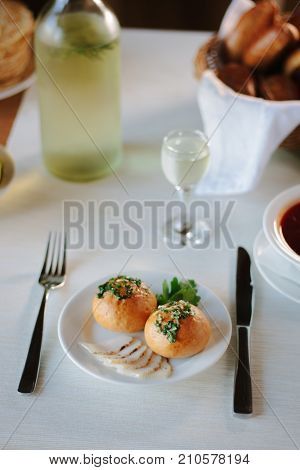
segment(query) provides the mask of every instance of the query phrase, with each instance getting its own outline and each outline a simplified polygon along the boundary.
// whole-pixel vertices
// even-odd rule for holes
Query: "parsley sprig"
[[[174,301],[183,300],[190,303],[194,305],[198,305],[200,298],[197,291],[197,286],[195,280],[179,281],[177,277],[174,277],[170,283],[170,287],[166,280],[163,281],[162,289],[162,293],[157,296],[158,305],[162,305]]]
[[[76,44],[68,48],[61,48],[60,52],[60,56],[62,56],[65,58],[77,54],[92,59],[102,59],[104,54],[108,51],[113,50],[118,43],[118,41],[116,40],[110,43],[98,45],[98,44],[94,45]]]

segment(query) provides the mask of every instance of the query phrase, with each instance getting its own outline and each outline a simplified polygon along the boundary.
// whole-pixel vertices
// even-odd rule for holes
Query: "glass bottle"
[[[41,123],[42,145],[44,161],[49,171],[60,178],[73,181],[86,181],[96,179],[114,170],[121,158],[120,85],[119,23],[114,14],[99,0],[56,0],[45,8],[38,19],[35,36],[35,49]]]

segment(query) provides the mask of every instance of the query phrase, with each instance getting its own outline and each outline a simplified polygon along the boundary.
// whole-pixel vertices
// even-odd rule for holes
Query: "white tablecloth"
[[[64,303],[80,288],[110,271],[118,271],[130,254],[130,268],[144,267],[175,271],[170,254],[185,276],[198,278],[216,292],[234,315],[235,266],[236,250],[211,248],[201,251],[186,249],[170,252],[162,243],[154,253],[148,248],[130,253],[121,250],[117,252],[80,250],[68,253],[68,279],[65,287],[51,295],[46,317],[40,383],[44,388],[38,397],[19,395],[16,391],[37,312],[41,291],[35,282],[41,265],[48,230],[58,226],[61,215],[61,200],[66,199],[96,200],[113,199],[120,202],[126,199],[171,199],[172,189],[166,182],[160,169],[160,147],[162,136],[173,127],[199,127],[200,121],[196,100],[196,84],[192,76],[192,58],[198,46],[208,35],[197,33],[132,31],[123,31],[123,111],[125,154],[124,165],[117,171],[128,191],[128,196],[113,176],[100,181],[84,185],[65,183],[51,177],[42,169],[38,138],[38,125],[36,96],[34,88],[28,92],[11,135],[9,147],[16,159],[18,175],[10,190],[0,197],[1,229],[0,258],[1,262],[0,371],[0,444],[9,449],[25,449],[96,448],[100,449],[199,448],[246,448],[291,449],[300,444],[300,339],[300,317],[299,306],[276,292],[255,272],[256,303],[252,329],[251,354],[254,389],[254,416],[246,421],[232,416],[232,403],[235,355],[230,351],[210,370],[189,380],[171,386],[139,387],[118,386],[99,381],[79,370],[63,353],[57,338],[57,320]],[[281,149],[272,159],[256,191],[238,198],[230,223],[235,245],[243,244],[251,253],[255,236],[261,227],[263,210],[270,199],[280,191],[299,182],[300,158]]]

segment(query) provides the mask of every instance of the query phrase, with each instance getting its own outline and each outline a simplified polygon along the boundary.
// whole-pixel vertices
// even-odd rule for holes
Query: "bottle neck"
[[[67,12],[79,11],[96,12],[96,13],[103,12],[107,9],[103,1],[101,0],[56,0],[58,5],[61,7],[62,11]]]

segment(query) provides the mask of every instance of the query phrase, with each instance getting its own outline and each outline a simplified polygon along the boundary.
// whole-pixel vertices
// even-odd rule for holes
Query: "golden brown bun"
[[[298,75],[298,71],[300,71],[300,48],[298,48],[289,55],[286,60],[284,64],[284,71],[286,75],[293,76],[296,72]]]
[[[159,331],[155,324],[157,318],[157,314],[161,314],[160,310],[153,313],[148,319],[145,326],[145,339],[149,347],[156,353],[167,358],[180,358],[192,356],[202,351],[208,343],[211,333],[210,323],[205,315],[198,307],[191,305],[192,310],[195,315],[180,320],[180,327],[177,334],[176,340],[174,343],[170,343],[166,336]],[[163,316],[166,320],[170,319],[167,314],[163,314]]]
[[[256,96],[256,86],[254,78],[250,76],[251,70],[247,67],[241,64],[235,63],[228,63],[218,70],[217,75],[223,83],[224,83],[235,91],[239,93],[245,94],[251,96]]]
[[[0,90],[8,86],[21,80],[31,72],[33,60],[33,55],[31,43],[34,29],[34,22],[32,14],[25,6],[18,2],[3,0],[0,4]]]
[[[291,15],[291,12],[288,12],[284,14],[284,19],[288,22],[296,26],[300,33],[300,7],[298,7]]]
[[[155,295],[143,282],[140,287],[133,285],[133,293],[131,297],[120,300],[113,295],[110,291],[105,292],[103,297],[99,299],[97,296],[94,297],[92,305],[92,310],[95,320],[103,327],[116,332],[123,332],[130,333],[139,331],[143,329],[147,319],[152,312],[156,309],[157,303]]]
[[[19,77],[25,71],[32,56],[32,52],[26,41],[23,40],[19,48],[14,55],[8,56],[0,60],[0,81],[3,82],[13,77]]]
[[[255,6],[243,14],[233,31],[232,30],[225,39],[225,44],[230,60],[237,61],[241,58],[248,46],[257,40],[264,31],[273,24],[275,14],[278,12],[278,7],[275,3],[268,1],[261,1]]]
[[[260,93],[263,98],[270,100],[278,101],[291,100],[295,100],[299,99],[299,91],[297,86],[292,79],[287,76],[281,75],[274,75],[268,77],[262,78],[259,85]]]
[[[265,69],[274,63],[286,49],[289,46],[299,38],[299,32],[296,27],[288,23],[278,22],[269,28],[253,43],[246,49],[243,55],[243,62],[250,67],[257,67],[261,69]]]
[[[20,2],[12,1],[2,0],[0,4],[0,54],[3,50],[7,51],[11,46],[24,37],[32,33],[34,28],[34,21],[33,16],[29,9]]]

